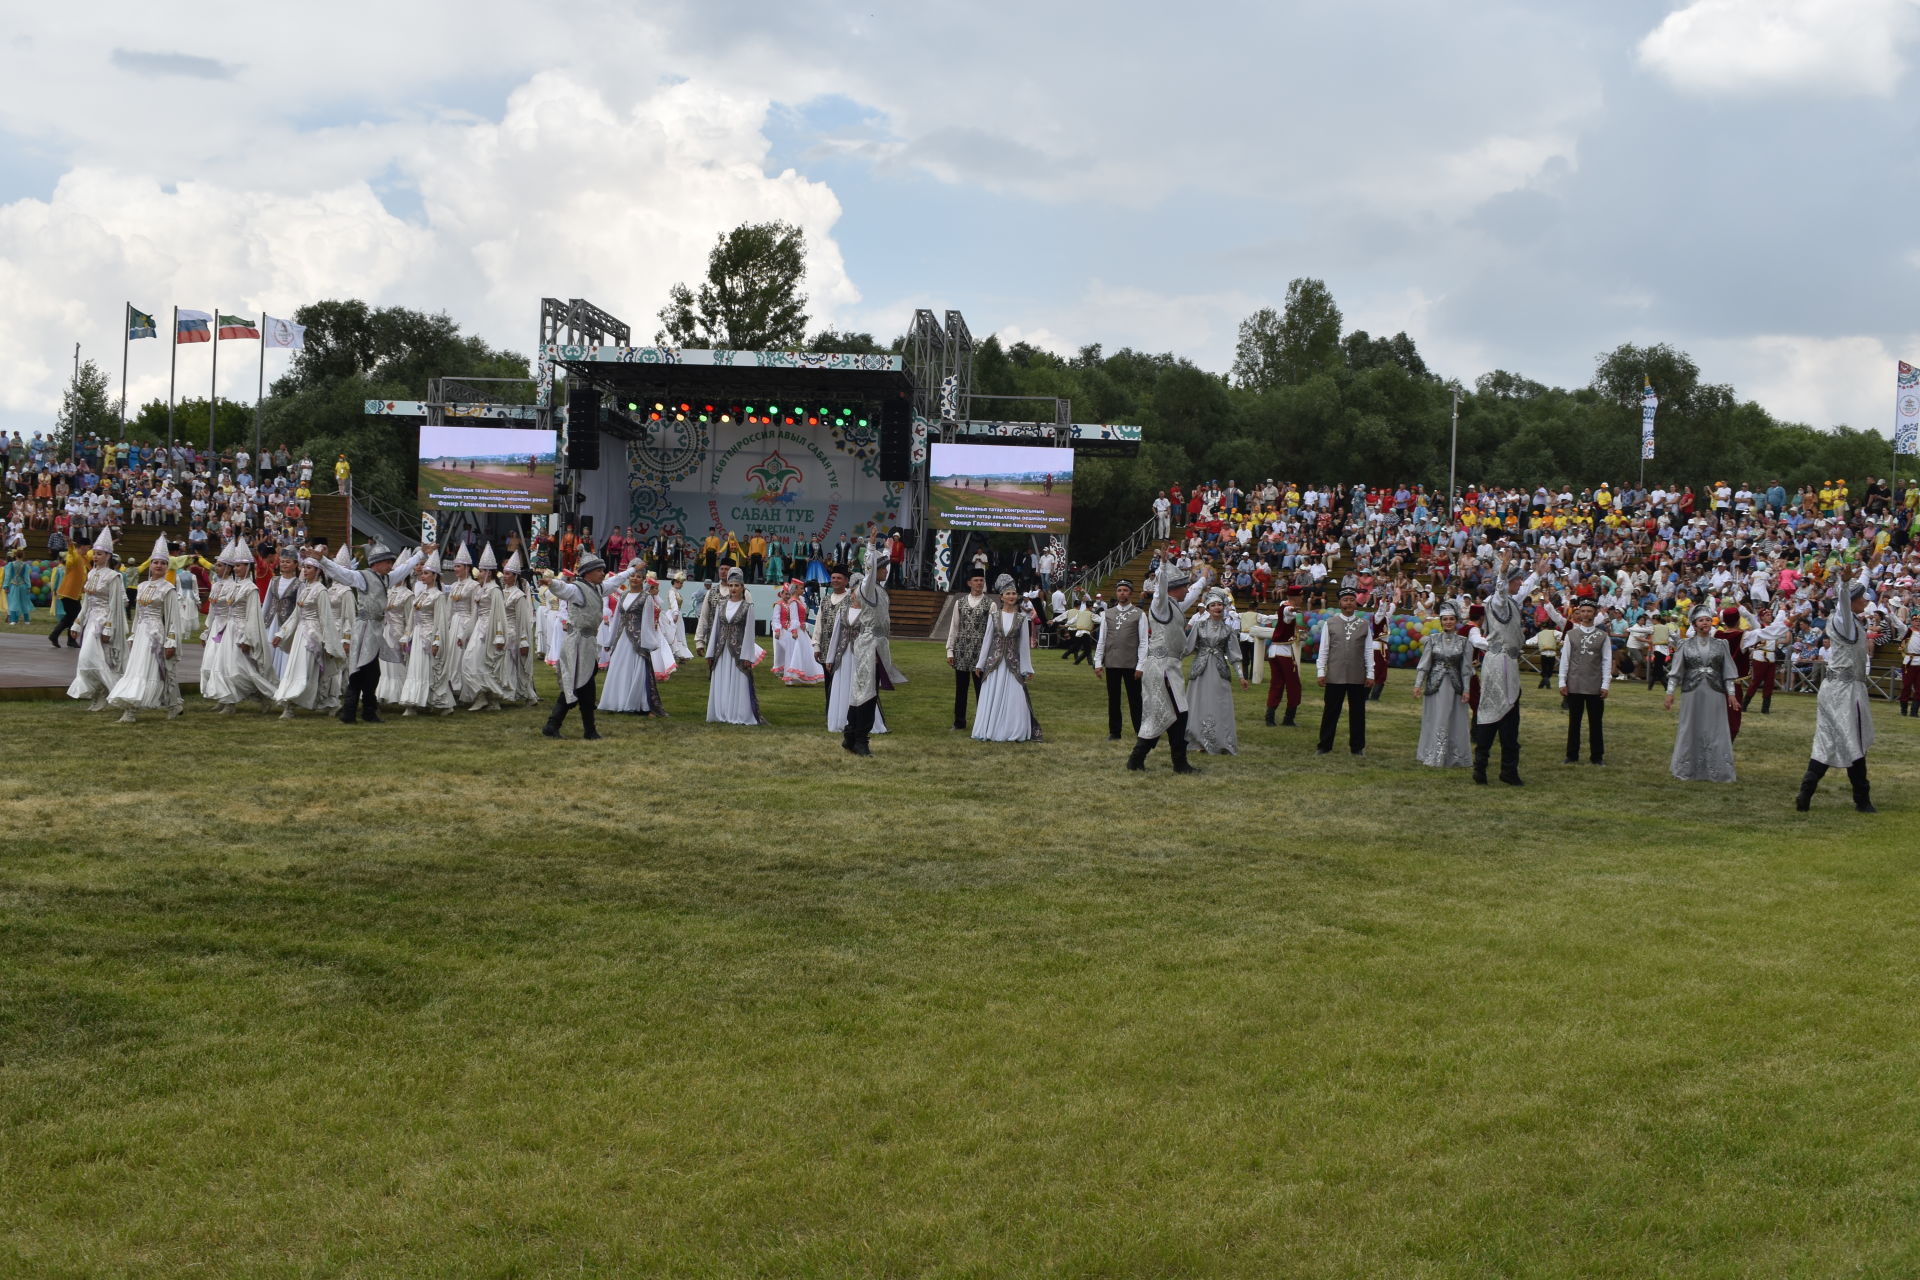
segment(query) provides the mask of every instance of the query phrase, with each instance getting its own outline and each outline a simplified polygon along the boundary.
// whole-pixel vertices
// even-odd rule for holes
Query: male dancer
[[[1749,655],[1751,676],[1742,700],[1742,710],[1746,711],[1757,692],[1762,700],[1761,714],[1769,715],[1771,699],[1776,687],[1777,666],[1781,652],[1791,643],[1791,630],[1783,623],[1775,621],[1775,611],[1763,605],[1757,615],[1760,625],[1744,633],[1741,643]]]
[[[907,677],[893,664],[890,651],[890,602],[885,585],[892,563],[880,543],[870,544],[865,563],[869,566],[856,585],[850,605],[838,619],[843,629],[856,623],[853,635],[838,647],[846,670],[843,677],[851,682],[847,727],[843,735],[843,747],[858,756],[871,756],[870,741],[879,708],[879,695],[907,682]]]
[[[590,553],[580,557],[573,571],[553,580],[550,586],[564,608],[561,642],[556,665],[560,691],[541,734],[557,739],[570,707],[579,703],[584,740],[599,740],[595,722],[596,694],[595,679],[598,669],[598,632],[602,622],[608,590],[620,586],[644,567],[638,560],[627,570],[608,578],[605,561]]]
[[[1569,713],[1565,763],[1573,766],[1580,762],[1581,723],[1584,716],[1589,724],[1589,763],[1603,767],[1605,753],[1603,712],[1612,677],[1612,638],[1606,625],[1595,625],[1596,607],[1591,597],[1577,597],[1572,607],[1573,621],[1561,641],[1558,686]]]
[[[1266,657],[1269,668],[1269,689],[1265,717],[1265,724],[1272,727],[1284,691],[1286,701],[1285,716],[1280,722],[1281,727],[1297,727],[1296,716],[1303,695],[1298,669],[1296,647],[1300,616],[1295,606],[1301,588],[1290,586],[1277,614],[1260,618],[1261,625],[1269,626],[1272,633],[1266,648]]]
[[[1096,676],[1104,677],[1107,685],[1109,741],[1119,741],[1122,736],[1121,704],[1123,693],[1133,731],[1138,735],[1142,711],[1140,670],[1144,663],[1145,627],[1142,610],[1132,603],[1132,585],[1129,579],[1120,579],[1114,585],[1114,602],[1101,616],[1093,660]]]
[[[1179,568],[1173,548],[1169,548],[1153,578],[1153,598],[1145,614],[1146,639],[1139,669],[1143,701],[1142,720],[1135,745],[1126,766],[1130,771],[1144,771],[1146,759],[1164,732],[1168,737],[1175,773],[1198,773],[1187,761],[1186,725],[1188,712],[1181,666],[1190,646],[1184,614],[1203,596],[1211,577],[1205,568],[1182,599],[1173,594],[1190,582],[1188,571]]]
[[[1344,706],[1347,711],[1349,723],[1349,749],[1352,756],[1364,756],[1366,743],[1366,703],[1372,678],[1375,643],[1370,616],[1356,613],[1356,592],[1351,585],[1341,585],[1338,595],[1338,613],[1325,617],[1319,627],[1316,665],[1318,685],[1326,689],[1317,754],[1330,755]]]
[[[1523,603],[1538,583],[1538,574],[1529,574],[1517,593],[1511,590],[1512,579],[1518,577],[1521,567],[1511,562],[1511,552],[1503,553],[1494,595],[1486,601],[1483,618],[1469,637],[1476,649],[1483,650],[1480,699],[1476,716],[1473,782],[1485,786],[1493,741],[1498,737],[1501,747],[1500,781],[1511,786],[1524,785],[1517,771],[1520,681],[1518,657],[1524,646]]]
[[[1843,597],[1828,620],[1826,629],[1829,645],[1826,672],[1817,693],[1815,734],[1810,760],[1795,801],[1796,810],[1807,811],[1818,784],[1830,767],[1846,767],[1857,811],[1865,813],[1878,812],[1871,802],[1866,756],[1875,739],[1868,679],[1872,647],[1878,637],[1868,625],[1869,588],[1864,576],[1842,587]],[[1897,619],[1887,616],[1886,625],[1898,632],[1904,629]]]
[[[968,594],[955,600],[946,636],[945,655],[948,665],[954,669],[954,731],[965,731],[969,688],[977,696],[982,678],[973,672],[973,665],[979,654],[990,613],[995,603],[985,592],[986,579],[983,571],[976,569],[968,576]]]
[[[1902,715],[1920,717],[1920,627],[1909,632],[1903,647],[1902,658],[1902,678],[1899,697]]]
[[[348,676],[343,701],[337,717],[344,724],[356,724],[356,709],[367,724],[386,723],[378,714],[377,691],[382,661],[397,662],[402,658],[385,629],[386,595],[389,588],[400,584],[436,545],[429,542],[396,565],[396,554],[377,541],[367,549],[367,568],[361,571],[325,558],[313,560],[323,574],[352,591],[356,610],[352,625],[349,658],[354,665]]]
[[[1750,654],[1744,642],[1745,630],[1740,626],[1741,610],[1737,607],[1729,606],[1721,609],[1720,626],[1713,635],[1726,643],[1737,670],[1736,688],[1731,691],[1740,696],[1738,702],[1728,706],[1730,738],[1737,740],[1741,725],[1742,709],[1746,694],[1750,667]]]
[[[1377,599],[1372,614],[1371,626],[1374,643],[1372,659],[1372,678],[1368,699],[1377,702],[1383,695],[1389,669],[1389,652],[1387,639],[1391,628],[1391,620],[1395,599],[1391,592],[1376,590]]]

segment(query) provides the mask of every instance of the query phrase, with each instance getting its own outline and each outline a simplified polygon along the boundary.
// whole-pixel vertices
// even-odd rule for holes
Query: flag
[[[210,325],[212,318],[211,314],[203,311],[180,309],[177,316],[176,344],[206,342],[212,339]]]
[[[259,339],[261,335],[260,330],[251,319],[236,317],[220,313],[218,317],[218,336],[221,341],[240,339]]]
[[[265,319],[264,344],[268,348],[299,349],[304,348],[304,335],[307,327],[267,315]]]
[[[1920,454],[1920,368],[1902,360],[1898,365],[1896,403],[1896,419],[1894,435],[1894,449],[1896,454]]]
[[[1643,374],[1642,409],[1643,407],[1641,454],[1642,460],[1652,460],[1655,455],[1655,444],[1654,425],[1657,408],[1659,403],[1649,378]]]
[[[130,302],[127,306],[127,335],[129,339],[157,338],[157,324],[153,316],[142,312],[132,307]]]

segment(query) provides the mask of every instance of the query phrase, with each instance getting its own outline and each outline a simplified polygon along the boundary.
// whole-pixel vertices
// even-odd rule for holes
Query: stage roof
[[[779,393],[799,398],[876,399],[911,391],[911,380],[899,355],[781,351],[740,351],[600,345],[551,344],[546,353],[571,374],[620,395],[633,396],[696,393],[709,396],[744,397]]]

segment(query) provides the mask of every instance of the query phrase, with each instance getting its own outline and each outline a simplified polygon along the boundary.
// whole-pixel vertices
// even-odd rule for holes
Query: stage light
[[[673,419],[677,422],[686,422],[686,415],[682,413],[676,412]]]
[[[705,411],[709,413],[714,412],[714,406],[711,404],[707,404],[703,406]]]
[[[663,411],[665,407],[664,403],[657,402],[653,404],[653,409],[657,411]]]
[[[794,425],[794,418],[790,415],[783,418],[784,425]]]
[[[679,406],[680,410],[684,412],[691,412],[691,407],[689,403],[683,402]]]
[[[724,424],[730,423],[732,420],[729,414],[723,413],[719,416],[719,421]]]
[[[630,412],[637,412],[639,408],[638,404],[634,402],[629,402],[626,409]]]
[[[698,416],[698,421],[705,423],[709,421],[709,416],[703,413]]]
[[[860,418],[857,424],[861,427],[867,427],[869,424],[868,419],[864,418]]]
[[[776,404],[769,406],[769,412],[776,414],[780,413],[779,406]]]
[[[819,417],[810,415],[807,419],[807,425],[819,425]]]
[[[651,412],[648,416],[650,421],[661,421],[662,415],[658,412]]]

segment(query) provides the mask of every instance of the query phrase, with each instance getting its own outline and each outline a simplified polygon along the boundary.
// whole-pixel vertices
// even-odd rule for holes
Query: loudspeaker
[[[910,404],[903,395],[895,395],[882,402],[880,413],[879,478],[887,482],[905,482],[911,479],[911,460],[912,426]]]
[[[567,466],[574,470],[597,470],[600,464],[599,457],[601,395],[599,391],[585,387],[570,389],[567,398]]]

